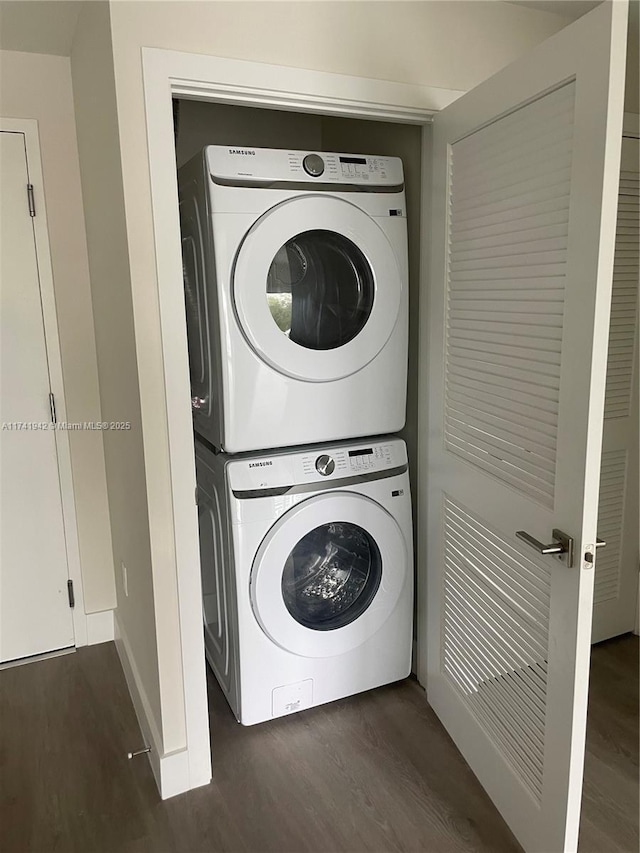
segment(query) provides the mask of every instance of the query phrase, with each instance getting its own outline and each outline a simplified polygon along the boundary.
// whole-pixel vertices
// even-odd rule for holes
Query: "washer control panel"
[[[341,481],[375,472],[399,468],[407,464],[406,446],[401,439],[391,438],[357,444],[346,442],[320,447],[309,447],[295,452],[277,451],[272,454],[233,459],[228,462],[226,470],[231,488],[238,491],[265,490],[313,483],[324,484],[335,482],[338,488]]]
[[[401,455],[392,443],[376,443],[362,446],[336,447],[331,449],[331,454],[323,454],[316,456],[304,453],[301,458],[303,478],[307,479],[311,475],[316,472],[325,478],[332,475],[336,478],[342,478],[377,470],[381,470],[404,463],[398,460]]]
[[[387,180],[389,169],[388,158],[382,157],[366,157],[339,155],[339,162],[341,175],[345,178],[357,182],[361,181],[365,182],[374,178],[374,182]]]
[[[350,469],[355,472],[363,472],[385,467],[391,464],[391,451],[389,445],[375,445],[377,446],[359,448],[347,451],[348,460]]]
[[[338,185],[402,186],[404,181],[402,162],[400,158],[383,156],[346,154],[334,152],[323,152],[219,146],[213,145],[206,148],[206,160],[209,173],[215,183],[217,178],[222,182],[229,181],[256,185],[286,182],[323,183]]]

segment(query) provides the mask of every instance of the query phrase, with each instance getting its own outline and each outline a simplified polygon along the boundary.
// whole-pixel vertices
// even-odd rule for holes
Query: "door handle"
[[[206,406],[208,402],[208,397],[203,397],[193,396],[191,399],[191,404],[192,410],[196,411],[200,410]]]
[[[516,531],[516,536],[523,541],[532,547],[541,554],[546,555],[556,555],[565,562],[568,568],[573,567],[574,549],[574,539],[558,529],[552,531],[553,542],[549,544],[542,543],[525,531]]]

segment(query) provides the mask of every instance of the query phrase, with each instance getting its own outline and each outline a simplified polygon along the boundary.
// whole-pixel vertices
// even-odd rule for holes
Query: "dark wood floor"
[[[587,738],[579,851],[583,853],[636,853],[639,849],[639,768],[638,764],[639,742],[639,638],[631,634],[596,645],[592,649]]]
[[[1,853],[65,851],[197,852],[305,853],[339,851],[422,851],[436,853],[460,851],[519,851],[519,847],[427,705],[421,688],[412,680],[248,729],[236,724],[216,684],[210,680],[210,703],[214,750],[214,781],[208,786],[162,803],[159,799],[146,757],[128,761],[125,752],[140,745],[139,731],[113,644],[81,649],[75,654],[0,672],[0,849]],[[580,848],[583,853],[638,850],[638,638],[625,637],[594,648],[584,802]]]

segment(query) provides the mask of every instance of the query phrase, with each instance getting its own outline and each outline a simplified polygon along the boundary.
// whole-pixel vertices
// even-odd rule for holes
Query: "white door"
[[[601,442],[622,115],[627,6],[616,2],[602,5],[440,113],[435,120],[432,237],[428,516],[428,700],[526,851],[553,853],[577,849],[585,734]],[[540,553],[516,535],[520,531],[545,545],[555,542],[554,529],[574,538],[574,561]]]
[[[623,138],[619,192],[605,404],[598,526],[598,536],[607,543],[596,562],[592,643],[634,630],[637,603],[639,534],[638,525],[638,457],[639,411],[637,366],[638,360],[639,215],[639,179],[640,145],[638,138]]]
[[[29,180],[24,133],[1,131],[0,136],[0,245],[1,249],[0,304],[0,554],[0,663],[71,646],[75,641],[67,588],[68,572],[55,436],[50,428],[49,377],[34,234],[27,193]]]
[[[234,301],[242,330],[258,355],[275,369],[295,378],[315,382],[333,381],[355,373],[368,364],[385,346],[397,322],[403,296],[403,277],[394,251],[384,232],[373,219],[350,202],[324,195],[309,195],[274,206],[257,221],[241,245],[234,267]],[[256,298],[256,282],[265,282],[265,299]]]

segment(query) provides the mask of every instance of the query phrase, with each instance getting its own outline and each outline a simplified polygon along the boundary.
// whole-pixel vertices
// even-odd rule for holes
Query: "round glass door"
[[[238,251],[233,270],[233,296],[237,319],[248,343],[262,360],[283,374],[306,381],[331,381],[352,375],[368,364],[385,346],[398,320],[402,301],[406,296],[404,280],[396,254],[385,233],[373,218],[351,203],[331,196],[307,194],[276,205],[257,220],[246,235]]]
[[[406,543],[397,522],[380,504],[360,494],[345,491],[327,493],[308,498],[290,509],[279,518],[266,535],[256,552],[251,571],[250,590],[253,612],[263,631],[279,646],[300,656],[323,657],[343,653],[360,645],[382,627],[396,606],[409,575]]]
[[[355,338],[363,329],[372,311],[375,291],[374,279],[369,263],[360,249],[349,239],[332,231],[314,230],[301,233],[288,240],[277,252],[268,270],[266,285],[269,310],[276,325],[293,343],[311,350],[328,350],[343,346]]]
[[[291,616],[302,625],[311,629],[323,631],[344,627],[360,617],[372,601],[378,589],[382,574],[382,562],[379,548],[370,534],[360,526],[348,522],[336,521],[315,528],[303,537],[292,550],[284,566],[281,586],[284,603]]]

